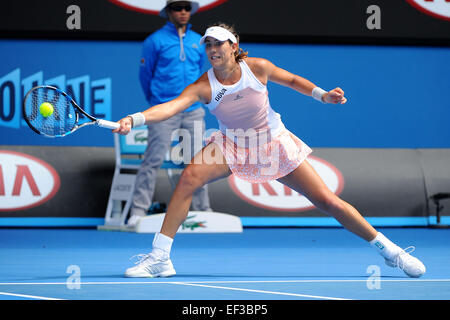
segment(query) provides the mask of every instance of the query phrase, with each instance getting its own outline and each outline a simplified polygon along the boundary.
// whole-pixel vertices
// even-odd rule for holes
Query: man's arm
[[[151,94],[150,88],[157,59],[158,52],[157,47],[155,43],[152,38],[148,38],[144,41],[143,45],[140,64],[139,73],[139,78],[141,86],[147,101],[150,102]]]

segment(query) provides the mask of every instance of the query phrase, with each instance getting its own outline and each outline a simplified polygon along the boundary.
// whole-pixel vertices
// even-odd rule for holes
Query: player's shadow
[[[158,279],[158,281],[168,281],[182,279],[192,280],[192,282],[201,281],[204,279],[214,279],[219,281],[219,279],[227,279],[231,278],[237,281],[240,279],[243,281],[248,281],[266,279],[270,282],[270,279],[278,279],[274,281],[287,280],[285,281],[308,280],[308,279],[315,280],[343,280],[347,279],[362,280],[369,280],[369,275],[356,275],[352,276],[346,275],[304,275],[300,274],[296,275],[280,275],[254,274],[250,275],[234,274],[202,274],[178,273],[174,276],[166,278],[132,278],[126,277],[122,274],[109,274],[81,275],[80,279],[81,283],[86,282],[113,282],[123,282],[130,281],[130,283],[146,280],[153,280]],[[34,277],[15,279],[11,279],[7,282],[20,282],[41,281],[44,283],[64,283],[74,281],[74,279],[67,275],[63,275],[59,276]],[[380,276],[380,279],[410,278],[405,275],[394,276],[392,275]]]
[[[179,273],[174,277],[185,278],[232,278],[255,279],[267,278],[270,279],[283,279],[288,281],[291,280],[300,280],[315,279],[319,280],[324,279],[357,279],[366,280],[370,277],[367,274],[363,275],[355,275],[351,276],[347,275],[305,275],[301,274],[295,275],[274,275],[260,274],[262,275],[254,274],[250,275],[230,274],[207,274],[209,275],[201,274],[188,274]],[[380,279],[401,278],[410,278],[405,275],[396,276],[386,275],[384,276],[380,276]]]

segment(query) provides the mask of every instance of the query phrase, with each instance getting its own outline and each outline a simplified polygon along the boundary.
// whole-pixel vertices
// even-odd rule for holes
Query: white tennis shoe
[[[157,257],[154,254],[150,253],[148,254],[142,254],[135,256],[139,259],[136,263],[137,265],[133,267],[129,268],[125,271],[125,277],[144,277],[148,278],[163,277],[169,277],[175,275],[176,273],[170,258],[165,259]]]
[[[130,227],[136,227],[136,226],[138,222],[143,216],[137,215],[131,215],[128,220],[127,222],[127,226]]]
[[[414,257],[409,254],[415,250],[415,247],[411,246],[400,251],[393,259],[389,259],[385,258],[385,262],[388,266],[393,267],[397,267],[404,271],[409,277],[417,278],[422,276],[426,271],[424,264],[418,259]]]

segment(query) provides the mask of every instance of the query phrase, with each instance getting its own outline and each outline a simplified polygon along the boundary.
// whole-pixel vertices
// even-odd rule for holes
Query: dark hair
[[[235,58],[236,62],[239,62],[248,57],[248,51],[244,51],[243,49],[239,47],[240,40],[239,36],[234,27],[222,22],[217,22],[207,27],[221,27],[229,31],[236,37],[238,44],[238,49],[235,53]],[[232,42],[229,39],[230,43]]]

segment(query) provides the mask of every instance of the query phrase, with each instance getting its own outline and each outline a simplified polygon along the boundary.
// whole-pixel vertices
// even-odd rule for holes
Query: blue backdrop
[[[267,58],[279,66],[308,79],[327,90],[338,86],[344,89],[349,100],[345,106],[325,105],[275,84],[269,84],[271,106],[281,114],[285,125],[312,147],[412,148],[450,148],[450,131],[448,127],[450,116],[450,102],[448,95],[450,84],[450,48],[423,47],[393,47],[337,45],[288,45],[243,43],[240,47],[249,51],[249,55]],[[30,130],[21,118],[20,106],[25,92],[34,85],[44,83],[57,85],[71,92],[87,111],[102,119],[117,120],[126,115],[146,108],[146,103],[138,81],[138,70],[141,47],[141,42],[111,41],[64,41],[0,40],[0,144],[23,145],[113,146],[113,138],[109,131],[96,128],[85,128],[63,139],[50,139],[39,136]],[[207,114],[207,128],[218,128],[217,122],[213,116]]]

